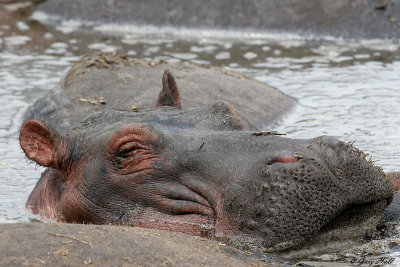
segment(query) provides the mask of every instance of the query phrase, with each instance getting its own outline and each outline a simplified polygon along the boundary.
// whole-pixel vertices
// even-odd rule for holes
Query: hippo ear
[[[171,73],[170,74],[169,70],[165,70],[162,79],[162,85],[163,87],[159,95],[156,106],[158,107],[161,106],[173,106],[179,109],[181,109],[179,93],[175,80]]]
[[[49,167],[56,167],[55,161],[53,156],[55,149],[55,136],[54,131],[47,126],[43,123],[39,121],[33,120],[28,120],[22,125],[19,138],[21,147],[25,153],[27,157],[42,166]]]

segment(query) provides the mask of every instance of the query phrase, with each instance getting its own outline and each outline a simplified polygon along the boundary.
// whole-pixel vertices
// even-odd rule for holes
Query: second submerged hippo
[[[247,114],[240,109],[236,112],[232,105],[222,101],[191,108],[183,108],[186,104],[180,97],[177,84],[169,71],[163,73],[161,94],[154,96],[152,107],[147,106],[136,112],[122,109],[118,103],[108,108],[104,108],[103,100],[107,103],[119,97],[119,83],[109,79],[108,84],[115,83],[114,95],[107,98],[97,98],[98,102],[88,103],[87,93],[106,76],[101,74],[98,81],[92,78],[104,70],[126,78],[129,84],[129,75],[123,74],[117,63],[98,66],[99,60],[110,62],[120,60],[110,55],[89,55],[72,68],[55,92],[68,94],[80,86],[82,91],[73,99],[55,99],[59,109],[40,109],[55,96],[51,94],[38,102],[30,109],[20,132],[20,144],[28,158],[47,168],[29,197],[27,204],[33,212],[63,222],[128,225],[162,229],[219,239],[238,247],[272,251],[288,251],[305,245],[361,238],[372,232],[383,216],[384,208],[390,203],[393,193],[392,185],[381,170],[365,159],[364,154],[350,145],[332,137],[319,137],[309,140],[283,138],[270,132],[256,132],[243,129],[249,121],[257,123],[262,118],[247,116],[244,124],[238,114]],[[146,88],[133,86],[130,94],[141,94]],[[275,106],[287,103],[283,96],[273,99]],[[216,91],[204,85],[200,90]],[[88,78],[86,84],[73,82]],[[83,113],[89,113],[79,122]],[[276,109],[276,115],[283,110]],[[145,74],[141,79],[148,79]]]

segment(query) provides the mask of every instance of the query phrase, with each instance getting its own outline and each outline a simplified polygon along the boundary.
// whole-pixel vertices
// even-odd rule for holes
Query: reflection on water
[[[0,25],[0,223],[28,221],[28,213],[24,208],[24,204],[43,168],[35,166],[27,161],[19,147],[17,139],[24,109],[58,82],[68,66],[83,54],[93,50],[112,52],[124,52],[132,56],[149,60],[164,60],[174,62],[188,61],[198,64],[211,64],[246,73],[283,91],[299,99],[299,104],[294,113],[287,117],[275,130],[287,133],[289,137],[311,138],[320,135],[332,135],[346,141],[353,142],[363,150],[372,155],[374,160],[387,171],[400,170],[400,57],[399,44],[375,40],[353,43],[347,43],[341,40],[317,42],[283,38],[273,41],[267,38],[241,38],[193,37],[171,37],[166,34],[151,35],[144,33],[131,33],[105,37],[96,33],[72,34],[66,35],[46,28],[35,22],[18,20],[7,25]]]

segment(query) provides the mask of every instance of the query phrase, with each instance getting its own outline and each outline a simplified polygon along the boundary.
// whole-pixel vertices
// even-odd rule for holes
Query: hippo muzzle
[[[249,141],[240,144],[240,140],[245,140],[246,136],[242,136],[237,141],[234,148],[222,140],[208,145],[217,146],[217,142],[223,147],[229,147],[235,151],[221,155],[214,156],[210,158],[219,158],[213,172],[226,174],[222,181],[232,181],[229,185],[223,183],[216,187],[220,193],[222,210],[217,215],[215,234],[221,238],[244,248],[261,249],[268,248],[268,251],[283,251],[314,243],[338,242],[358,239],[372,233],[382,217],[384,208],[389,204],[392,198],[392,189],[383,172],[366,159],[366,155],[351,145],[332,137],[321,137],[310,140],[296,140],[274,136],[256,136],[253,142]],[[226,232],[219,229],[235,229],[226,236]],[[213,164],[212,160],[205,160],[208,167]]]

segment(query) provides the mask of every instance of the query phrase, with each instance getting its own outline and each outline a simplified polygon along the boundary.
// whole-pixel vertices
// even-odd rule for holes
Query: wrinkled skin
[[[170,73],[164,73],[164,86],[155,108],[138,112],[104,110],[88,116],[82,124],[62,134],[53,127],[40,120],[28,120],[21,127],[20,140],[21,146],[28,158],[47,168],[29,197],[27,204],[34,213],[63,222],[128,225],[162,229],[219,239],[243,248],[261,249],[265,251],[285,251],[301,247],[305,244],[346,239],[357,239],[370,233],[383,216],[383,210],[391,202],[393,189],[390,182],[380,169],[373,166],[362,153],[350,145],[331,137],[320,137],[309,140],[291,139],[267,133],[256,133],[244,130],[239,118],[231,105],[220,100],[213,105],[181,111],[178,92]],[[364,223],[365,228],[361,229],[357,226]]]

